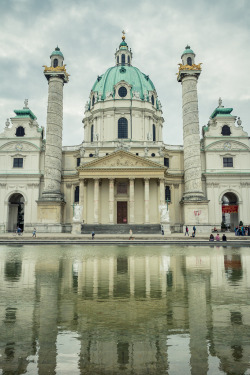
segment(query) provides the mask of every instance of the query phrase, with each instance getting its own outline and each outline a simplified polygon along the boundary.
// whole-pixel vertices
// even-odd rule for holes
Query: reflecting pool
[[[204,247],[156,246],[138,246],[92,245],[24,245],[0,246],[0,375],[27,374],[82,374],[120,374],[143,375],[147,374],[192,375],[219,374],[250,375],[250,248],[208,246]]]

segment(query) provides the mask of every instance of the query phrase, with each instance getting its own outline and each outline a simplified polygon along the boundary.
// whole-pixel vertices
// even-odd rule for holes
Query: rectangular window
[[[80,158],[77,158],[77,167],[80,166]]]
[[[171,191],[169,186],[166,186],[165,189],[165,201],[171,202]]]
[[[164,156],[164,166],[169,167],[169,158],[165,158]]]
[[[13,168],[23,168],[23,158],[14,158],[13,161]]]
[[[231,157],[224,157],[223,160],[223,167],[233,167],[233,158]]]
[[[117,189],[117,194],[127,194],[127,183],[125,182],[120,182],[119,184],[118,182]]]

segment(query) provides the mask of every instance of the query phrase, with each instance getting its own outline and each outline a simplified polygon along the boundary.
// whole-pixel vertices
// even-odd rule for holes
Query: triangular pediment
[[[86,164],[79,166],[78,170],[85,170],[102,169],[100,170],[109,169],[144,169],[165,170],[166,168],[164,166],[141,157],[133,154],[127,151],[120,150],[112,153],[103,157],[101,157]]]

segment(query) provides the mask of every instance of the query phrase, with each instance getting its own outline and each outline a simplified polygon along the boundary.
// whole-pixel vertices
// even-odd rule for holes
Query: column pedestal
[[[38,233],[41,232],[57,233],[61,233],[63,227],[62,223],[63,219],[63,211],[65,203],[66,202],[60,201],[62,202],[52,201],[46,201],[41,200],[37,201],[37,207],[38,223],[34,224],[36,228]]]

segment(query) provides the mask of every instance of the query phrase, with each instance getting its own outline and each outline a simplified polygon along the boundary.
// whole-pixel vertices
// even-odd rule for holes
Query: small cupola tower
[[[128,46],[125,40],[125,31],[122,31],[123,35],[122,37],[122,41],[119,46],[119,49],[116,51],[115,56],[115,60],[116,66],[123,65],[123,66],[126,65],[130,66],[132,63],[132,55],[131,48],[129,51]]]
[[[184,65],[186,65],[193,66],[191,65],[195,64],[195,54],[192,49],[191,49],[189,45],[187,45],[181,57],[183,66]]]
[[[60,47],[59,49],[58,45],[52,53],[50,57],[51,61],[51,67],[57,68],[55,67],[59,66],[63,66],[64,57],[61,51],[60,52]]]

